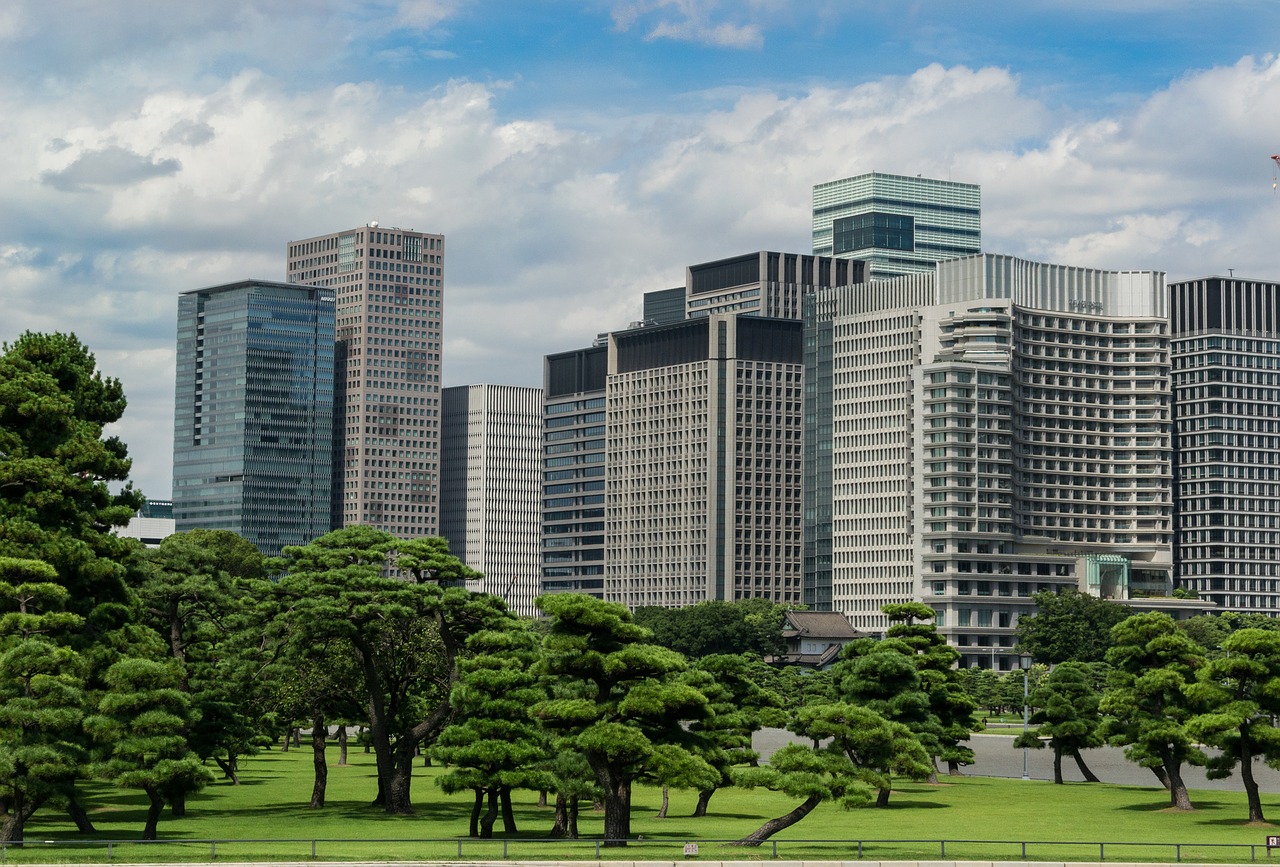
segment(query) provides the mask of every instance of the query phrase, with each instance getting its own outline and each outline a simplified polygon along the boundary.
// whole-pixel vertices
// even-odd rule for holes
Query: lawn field
[[[146,808],[142,794],[95,785],[85,786],[86,806],[99,833],[91,837],[79,836],[69,822],[50,810],[41,811],[27,826],[28,845],[3,852],[6,863],[120,861],[292,860],[320,860],[595,859],[595,838],[603,833],[603,816],[584,804],[578,825],[583,841],[545,841],[553,820],[552,809],[537,807],[535,793],[514,794],[519,833],[507,838],[497,823],[493,841],[466,838],[471,797],[444,795],[437,784],[442,768],[420,768],[414,783],[415,816],[389,816],[368,805],[375,791],[372,756],[353,750],[348,767],[330,766],[327,806],[319,811],[308,808],[312,772],[310,750],[267,751],[244,761],[239,787],[220,780],[189,800],[187,817],[161,819],[158,843],[105,843],[139,838]],[[1266,859],[1265,836],[1276,828],[1246,825],[1244,796],[1234,792],[1192,792],[1197,812],[1170,812],[1164,790],[1153,787],[1053,783],[963,776],[935,785],[905,782],[894,791],[889,809],[862,808],[848,812],[828,803],[776,837],[778,858],[838,860],[862,857],[879,860],[1016,860],[1025,856],[1028,860],[1131,861],[1242,861]],[[632,832],[640,838],[625,849],[626,859],[681,860],[685,842],[698,842],[702,859],[774,858],[773,840],[755,851],[726,844],[791,809],[799,801],[772,792],[726,789],[714,795],[707,818],[690,818],[697,795],[688,791],[671,791],[669,817],[659,820],[660,790],[641,786],[634,794]],[[1263,795],[1267,813],[1280,820],[1280,794]]]

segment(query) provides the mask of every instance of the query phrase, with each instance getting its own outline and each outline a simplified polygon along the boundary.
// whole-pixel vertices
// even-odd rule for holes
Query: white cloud
[[[764,23],[759,19],[765,10],[780,6],[775,2],[735,2],[723,4],[715,0],[626,0],[615,5],[612,13],[615,27],[622,32],[641,27],[649,40],[670,39],[732,49],[761,49],[764,44]],[[737,18],[733,21],[717,20],[723,17]]]
[[[3,340],[26,329],[75,331],[95,350],[105,371],[124,380],[131,406],[121,430],[138,459],[135,475],[152,496],[168,493],[174,321],[177,292],[245,277],[282,278],[286,241],[380,218],[381,222],[447,234],[446,384],[481,381],[538,384],[542,354],[587,345],[595,335],[639,317],[641,293],[682,283],[685,265],[761,248],[805,251],[810,242],[810,188],[815,183],[874,169],[982,183],[985,245],[991,250],[1098,267],[1167,269],[1180,278],[1227,269],[1278,278],[1273,254],[1280,216],[1267,156],[1280,146],[1280,66],[1273,57],[1195,72],[1111,116],[1080,117],[1025,91],[1016,75],[1005,69],[932,66],[852,87],[816,86],[783,95],[767,91],[709,92],[682,101],[697,108],[635,117],[617,112],[565,121],[503,114],[501,100],[516,85],[457,80],[423,91],[366,81],[298,88],[267,68],[169,77],[159,87],[144,63],[109,80],[153,78],[148,88],[99,89],[89,71],[65,88],[0,80],[0,147],[8,162],[0,178],[0,294],[5,306]],[[708,26],[751,26],[757,19],[731,16],[727,5],[636,3],[620,8],[619,27],[649,28],[696,19]],[[426,4],[395,13],[430,26],[454,7]],[[194,29],[205,19],[183,11],[176,27]],[[236,26],[251,34],[263,27],[246,14]]]

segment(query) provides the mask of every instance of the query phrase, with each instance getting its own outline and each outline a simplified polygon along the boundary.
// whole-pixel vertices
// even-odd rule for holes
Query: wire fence
[[[362,839],[330,838],[252,839],[113,840],[91,839],[26,840],[20,843],[0,841],[0,864],[96,863],[205,863],[217,861],[456,861],[489,862],[510,860],[548,862],[593,860],[668,861],[820,860],[825,861],[914,861],[918,860],[1103,862],[1109,858],[1129,862],[1179,863],[1188,860],[1198,863],[1238,863],[1272,859],[1272,845],[1235,843],[946,839],[800,839],[768,840],[757,846],[742,846],[735,840],[630,839],[623,842],[592,837],[574,840],[534,838]]]

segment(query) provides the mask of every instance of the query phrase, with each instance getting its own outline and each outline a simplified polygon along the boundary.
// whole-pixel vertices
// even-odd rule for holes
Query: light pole
[[[1023,769],[1022,780],[1029,780],[1029,748],[1026,744],[1025,738],[1028,732],[1029,722],[1029,671],[1032,661],[1031,655],[1025,653],[1020,655],[1019,659],[1024,675],[1023,732],[1024,736],[1023,759]]]

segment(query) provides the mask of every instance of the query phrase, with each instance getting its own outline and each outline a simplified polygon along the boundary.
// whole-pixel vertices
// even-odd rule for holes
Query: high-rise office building
[[[643,324],[662,325],[680,321],[685,318],[686,305],[685,301],[686,289],[683,285],[669,289],[651,291],[643,294]]]
[[[436,535],[439,531],[440,383],[444,280],[444,236],[373,224],[288,243],[287,251],[288,283],[327,287],[336,297],[334,480],[330,522],[334,528],[356,524],[371,525],[405,538]]]
[[[449,543],[451,552],[484,575],[471,589],[503,597],[514,612],[527,616],[537,615],[534,600],[541,591],[541,504],[543,492],[543,394],[541,388],[480,384],[445,388],[442,393],[441,534]]]
[[[549,355],[544,358],[544,471],[542,517],[542,583],[544,593],[575,592],[603,598],[605,569],[605,488],[607,343],[598,343],[590,347]]]
[[[1280,283],[1215,276],[1170,285],[1174,413],[1176,433],[1176,488],[1178,527],[1175,555],[1180,585],[1225,610],[1280,616],[1280,409]]]
[[[1067,587],[1140,605],[1142,597],[1160,597],[1163,610],[1178,608],[1167,596],[1172,588],[1171,419],[1168,388],[1169,339],[1163,274],[1152,272],[1117,272],[1028,262],[1005,256],[981,255],[937,264],[936,275],[915,275],[877,284],[876,293],[821,289],[807,306],[808,351],[806,377],[815,412],[806,414],[806,526],[805,601],[817,610],[840,610],[857,628],[876,633],[888,626],[880,606],[892,602],[923,601],[936,608],[940,632],[962,651],[962,664],[1012,668],[1017,617],[1034,610],[1033,593]]]
[[[675,324],[617,332],[609,335],[609,372],[606,391],[607,435],[604,548],[604,598],[633,607],[650,605],[678,607],[708,600],[731,601],[759,597],[791,605],[801,601],[801,469],[802,327],[801,321],[714,313]]]
[[[914,273],[931,273],[935,262],[976,254],[981,248],[981,188],[973,184],[873,172],[813,186],[813,252],[818,255],[863,260],[869,264],[868,279],[877,281]]]
[[[173,514],[178,532],[198,528],[231,530],[245,537],[267,555],[278,555],[285,545],[302,545],[329,531],[333,415],[335,303],[332,289],[249,280],[186,292],[179,296],[174,446]]]
[[[684,294],[687,318],[723,313],[729,313],[777,318],[798,319],[802,316],[801,298],[820,287],[842,286],[863,281],[863,263],[825,256],[760,251],[716,261],[687,266]]]

